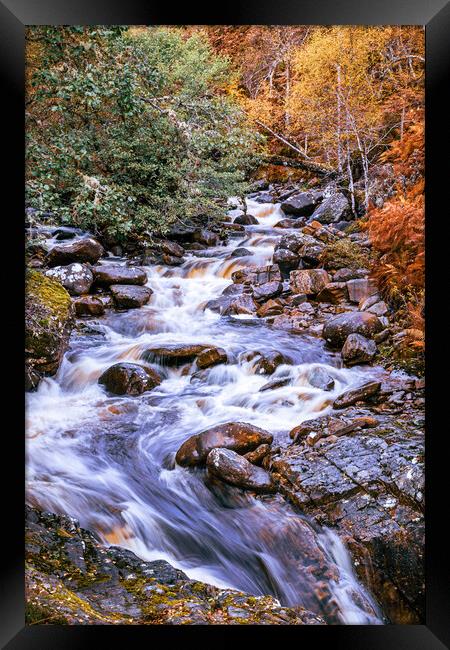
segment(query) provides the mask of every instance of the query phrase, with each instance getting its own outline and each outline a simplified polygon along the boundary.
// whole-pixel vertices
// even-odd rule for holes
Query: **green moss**
[[[325,268],[329,269],[349,268],[354,270],[367,267],[370,261],[368,254],[362,249],[360,245],[347,238],[343,238],[336,241],[327,246],[321,257],[321,261]]]
[[[71,308],[71,299],[69,294],[59,282],[36,271],[29,269],[26,275],[26,296],[29,303],[38,303],[49,310],[51,314],[63,320],[68,319]]]
[[[405,348],[400,351],[396,350],[391,344],[381,344],[378,349],[380,361],[383,366],[390,367],[393,369],[401,370],[410,375],[415,375],[423,378],[425,370],[425,356],[423,351],[418,351],[411,348]]]

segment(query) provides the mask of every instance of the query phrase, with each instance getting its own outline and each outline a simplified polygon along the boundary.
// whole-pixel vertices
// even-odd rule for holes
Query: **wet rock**
[[[234,249],[230,255],[231,258],[240,257],[250,256],[254,255],[254,253],[243,247],[237,247],[239,248]]]
[[[298,254],[286,249],[280,248],[274,251],[273,258],[274,263],[278,265],[280,269],[286,277],[289,272],[298,268],[300,261],[300,257]]]
[[[330,283],[330,279],[328,273],[323,269],[309,269],[303,270],[292,271],[290,274],[290,282],[292,293],[303,293],[307,295],[317,295],[326,285]]]
[[[203,350],[197,357],[196,361],[198,368],[203,369],[222,363],[227,363],[228,359],[227,355],[224,349],[215,347],[211,347],[211,348]]]
[[[51,234],[54,238],[60,241],[65,240],[73,239],[77,236],[81,236],[81,235],[85,234],[80,228],[67,226],[61,226],[53,230]]]
[[[283,290],[283,286],[281,282],[273,281],[256,286],[253,291],[253,298],[258,302],[264,301],[273,298],[275,298],[281,294]]]
[[[110,288],[116,306],[123,309],[138,308],[148,303],[153,292],[150,288],[141,286],[120,284],[112,284]]]
[[[99,286],[105,287],[122,284],[127,285],[145,285],[148,279],[145,270],[138,268],[119,265],[105,265],[97,265],[93,269],[95,284]]]
[[[207,349],[211,349],[214,346],[203,344],[172,344],[163,346],[148,348],[142,354],[142,358],[147,361],[162,364],[160,365],[178,367],[187,363],[190,363],[196,359],[200,353]]]
[[[285,378],[282,378],[273,380],[268,382],[262,386],[259,390],[259,392],[264,392],[268,390],[272,390],[283,387],[289,385],[290,381],[291,381],[289,377]]]
[[[220,243],[219,236],[215,233],[205,229],[196,229],[193,234],[193,241],[198,243],[203,244],[209,247],[217,246]]]
[[[272,484],[270,474],[261,468],[254,465],[244,457],[229,449],[219,448],[215,448],[208,454],[206,462],[208,474],[218,478],[227,483],[244,489],[248,489],[260,493],[269,493],[275,491]]]
[[[246,284],[259,285],[274,281],[280,282],[282,278],[277,264],[270,265],[259,267],[251,267],[247,269],[241,269],[232,273],[231,278],[234,284]]]
[[[47,256],[47,262],[50,267],[67,265],[75,262],[82,263],[88,262],[94,265],[104,253],[104,249],[99,242],[92,238],[83,238],[68,244],[59,244],[50,249]]]
[[[74,323],[72,306],[69,294],[59,282],[33,270],[27,270],[26,275],[25,332],[25,368],[26,384],[30,389],[37,387],[41,377],[45,375],[53,375],[57,372],[64,353],[67,348],[70,334]]]
[[[292,360],[287,356],[277,351],[268,351],[263,354],[259,354],[258,359],[255,366],[255,374],[264,374],[271,375],[279,366],[284,364],[288,365],[292,365]]]
[[[230,589],[221,589],[190,579],[186,575],[163,560],[145,562],[128,550],[113,546],[107,548],[101,545],[94,534],[80,527],[76,521],[68,517],[44,513],[27,507],[26,540],[26,625],[41,624],[86,625],[175,625],[216,624],[220,625],[241,624],[325,624],[323,618],[301,607],[289,608],[279,606],[272,596],[254,596]]]
[[[286,200],[281,203],[281,208],[285,214],[290,214],[298,216],[311,216],[319,203],[323,198],[323,193],[319,191],[311,191],[307,192],[303,192],[292,195]]]
[[[322,254],[325,249],[324,245],[318,242],[314,243],[306,243],[300,248],[299,253],[301,260],[303,268],[310,268],[317,267],[320,263]]]
[[[291,233],[283,235],[278,242],[275,247],[275,251],[280,249],[284,250],[288,250],[294,253],[299,253],[302,248],[307,245],[313,246],[317,244],[317,240],[313,237],[305,234],[303,233]]]
[[[349,215],[350,211],[350,205],[347,199],[343,194],[338,192],[324,199],[319,207],[316,208],[312,215],[311,219],[319,222],[323,224],[329,224],[341,221],[345,217]]]
[[[162,253],[164,253],[169,256],[174,257],[182,258],[185,252],[185,250],[182,246],[175,242],[167,240],[162,241],[158,242],[158,246]]]
[[[105,310],[105,306],[101,298],[96,296],[83,296],[78,298],[73,302],[75,310],[76,316],[100,316],[104,314]]]
[[[338,304],[348,299],[348,294],[346,282],[331,282],[324,287],[318,294],[315,299],[320,302],[324,302],[332,304]]]
[[[258,306],[251,295],[244,292],[243,294],[231,300],[228,305],[221,310],[222,315],[252,314],[256,312]]]
[[[341,351],[342,357],[346,365],[350,366],[358,364],[369,363],[373,360],[377,352],[377,347],[375,342],[359,334],[350,334],[347,338]]]
[[[377,286],[375,282],[369,279],[365,278],[366,279],[353,279],[348,281],[347,284],[349,299],[351,302],[358,303],[377,293]]]
[[[66,266],[58,266],[53,268],[46,272],[46,276],[54,279],[61,283],[64,288],[68,291],[70,295],[80,295],[88,292],[93,282],[93,274],[89,266],[85,264],[73,263]]]
[[[368,270],[364,269],[352,269],[343,267],[339,269],[334,273],[333,278],[333,282],[346,282],[350,280],[363,277],[368,274]]]
[[[302,219],[283,219],[279,221],[272,227],[282,229],[300,228],[304,225],[304,220]]]
[[[204,464],[209,453],[214,449],[219,447],[233,450],[239,453],[245,453],[253,450],[262,444],[271,444],[273,440],[273,436],[264,430],[249,424],[240,422],[231,422],[224,424],[218,425],[188,438],[178,450],[176,456],[176,462],[182,466],[191,466]]]
[[[272,195],[268,192],[262,192],[255,195],[251,195],[252,199],[259,203],[273,203],[274,199]]]
[[[178,257],[170,255],[164,253],[161,258],[164,265],[171,266],[181,266],[186,260],[182,257]]]
[[[245,214],[238,216],[235,218],[233,223],[244,225],[253,225],[258,224],[258,222],[257,218],[250,214]]]
[[[137,364],[127,363],[117,363],[106,370],[98,379],[98,383],[104,385],[109,392],[119,395],[129,395],[134,396],[142,394],[143,392],[151,390],[160,384],[162,380],[161,376],[157,372],[152,369],[145,368]]]
[[[374,418],[369,416],[352,418],[338,418],[334,416],[326,415],[315,419],[306,421],[301,424],[290,431],[289,436],[293,439],[294,443],[306,442],[309,446],[313,446],[321,439],[325,437],[336,437],[350,434],[362,429],[376,426],[378,421]]]
[[[252,464],[260,466],[264,458],[270,454],[271,450],[270,445],[266,444],[262,444],[252,451],[245,454],[244,453],[244,457]]]
[[[361,401],[366,401],[378,393],[381,387],[381,382],[370,381],[356,388],[348,390],[341,394],[333,403],[333,409],[339,409],[346,408],[355,404]]]
[[[365,312],[356,311],[341,314],[332,318],[325,323],[322,334],[329,344],[335,347],[339,347],[343,345],[350,334],[360,334],[368,338],[372,338],[372,336],[382,330],[383,326],[376,315]]]
[[[335,384],[334,380],[324,368],[319,367],[315,367],[310,371],[308,378],[308,382],[313,386],[320,389],[325,391],[329,391],[333,389]]]
[[[256,312],[259,318],[263,318],[278,315],[283,312],[283,305],[279,302],[275,300],[270,299],[259,307]]]

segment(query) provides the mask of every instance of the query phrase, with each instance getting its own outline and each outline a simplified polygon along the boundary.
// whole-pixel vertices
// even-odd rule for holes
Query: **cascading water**
[[[304,605],[322,614],[320,600],[311,590],[304,550],[311,535],[323,552],[326,580],[337,609],[337,616],[329,622],[371,624],[383,622],[378,608],[353,575],[350,557],[338,537],[330,531],[318,529],[276,496],[255,497],[232,488],[204,484],[204,469],[186,470],[175,465],[173,456],[188,436],[228,420],[248,422],[274,433],[274,444],[286,442],[288,431],[303,421],[328,412],[331,402],[344,389],[363,382],[377,370],[365,368],[342,369],[336,356],[325,349],[322,340],[272,329],[261,319],[246,320],[241,317],[222,317],[203,307],[230,283],[231,272],[249,265],[258,266],[270,263],[279,234],[272,228],[283,216],[278,205],[249,202],[248,207],[259,223],[246,228],[245,236],[229,245],[190,254],[182,267],[147,266],[148,284],[154,292],[147,307],[123,313],[113,312],[96,321],[89,321],[90,334],[75,333],[57,376],[43,380],[37,392],[27,395],[27,501],[43,509],[75,516],[84,527],[95,530],[104,542],[129,548],[145,560],[163,558],[195,579],[256,594],[274,594],[283,605]],[[146,348],[169,343],[197,343],[217,345],[226,349],[230,364],[214,366],[202,382],[184,369],[163,368],[164,380],[159,387],[138,397],[108,396],[97,380],[103,371],[120,360],[144,363],[141,354]],[[257,357],[249,360],[248,352],[261,352],[281,351],[293,360],[293,365],[280,365],[270,379],[290,378],[288,386],[260,392],[268,377],[255,372]],[[309,384],[308,376],[315,366],[324,366],[336,382],[333,391],[325,392]],[[236,259],[231,255],[236,246],[243,246],[253,255]]]

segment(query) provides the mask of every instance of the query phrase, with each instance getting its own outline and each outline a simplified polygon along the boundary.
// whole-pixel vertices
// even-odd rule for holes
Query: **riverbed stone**
[[[317,221],[323,224],[329,224],[341,221],[350,214],[350,205],[348,200],[343,193],[338,192],[326,198],[322,201],[321,205],[316,208],[311,217],[311,221]]]
[[[252,464],[260,466],[264,458],[270,454],[271,450],[271,445],[267,444],[260,445],[254,450],[244,454],[244,457]]]
[[[97,296],[88,295],[76,298],[73,303],[74,304],[75,312],[77,316],[100,316],[104,314],[105,310],[105,305],[101,297]]]
[[[91,237],[86,237],[66,244],[60,244],[56,245],[49,250],[46,260],[47,264],[51,267],[67,265],[73,263],[88,263],[95,264],[104,253],[104,250],[100,243]]]
[[[308,376],[308,380],[311,385],[315,387],[325,391],[329,391],[334,388],[335,382],[333,378],[324,368],[320,367],[314,367],[311,371]]]
[[[280,269],[287,278],[289,271],[297,269],[299,265],[300,261],[300,256],[296,253],[293,252],[287,249],[279,248],[274,251],[273,258],[274,263],[278,265]]]
[[[348,336],[341,351],[341,354],[345,364],[349,366],[371,362],[377,353],[377,347],[374,341],[359,334],[354,333]]]
[[[281,282],[275,281],[269,282],[256,286],[253,291],[253,298],[258,302],[267,300],[273,298],[275,298],[281,294],[283,290],[283,286]]]
[[[346,408],[355,404],[361,401],[366,401],[378,393],[381,387],[381,383],[376,381],[370,381],[356,388],[348,390],[339,395],[333,403],[333,409],[339,409]]]
[[[230,449],[220,448],[215,448],[207,455],[206,464],[209,474],[231,485],[259,493],[269,493],[274,491],[274,487],[271,481],[270,474],[263,469],[253,464],[243,456]]]
[[[259,318],[264,318],[281,314],[283,311],[283,305],[279,301],[270,299],[261,305],[257,310],[257,314]]]
[[[292,195],[281,203],[281,208],[285,214],[300,216],[308,216],[312,215],[317,206],[323,198],[323,192],[316,190],[303,192]]]
[[[254,216],[250,214],[242,214],[244,215],[240,215],[235,218],[233,223],[244,225],[254,225],[258,224],[258,219]]]
[[[154,370],[149,368],[145,368],[137,364],[125,363],[121,362],[113,365],[104,372],[98,379],[99,384],[103,384],[109,392],[119,395],[129,395],[134,396],[142,394],[143,392],[151,390],[161,383],[162,377]]]
[[[380,332],[384,327],[376,315],[365,312],[356,311],[340,314],[330,319],[324,324],[322,335],[332,347],[341,347],[349,335],[354,333],[363,335],[367,338],[372,338],[374,334]]]
[[[348,295],[347,286],[345,282],[330,282],[320,291],[316,297],[316,301],[323,302],[333,304],[338,304],[348,299]]]
[[[56,266],[46,272],[46,276],[54,279],[60,282],[70,295],[74,296],[88,293],[93,282],[93,274],[90,268],[87,264],[73,263],[66,266]]]
[[[290,283],[291,289],[294,294],[303,293],[309,296],[318,294],[326,285],[330,283],[330,278],[327,272],[323,269],[307,269],[303,270],[292,271],[290,274]]]
[[[208,455],[212,449],[220,447],[227,448],[242,454],[257,448],[260,444],[271,444],[273,440],[273,436],[266,431],[255,426],[241,422],[228,422],[230,423],[221,424],[194,435],[187,439],[181,446],[177,452],[176,457],[176,462],[182,466],[191,466],[204,464]]]
[[[208,368],[221,363],[227,363],[228,358],[226,351],[222,348],[216,347],[212,347],[204,350],[197,356],[196,362],[199,369],[203,369]]]
[[[93,267],[93,269],[95,284],[99,286],[105,287],[122,284],[127,285],[144,285],[147,281],[147,274],[144,270],[139,268],[120,265],[108,265],[106,264]]]
[[[148,303],[153,292],[150,288],[141,286],[120,284],[114,284],[109,287],[115,303],[118,308],[123,309],[139,308]]]

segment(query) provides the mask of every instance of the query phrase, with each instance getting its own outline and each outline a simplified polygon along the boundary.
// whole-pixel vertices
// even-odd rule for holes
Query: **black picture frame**
[[[14,300],[3,314],[5,366],[8,370],[7,401],[4,412],[14,410],[13,425],[3,426],[3,471],[8,465],[12,470],[3,491],[3,534],[0,639],[3,647],[13,650],[20,648],[54,649],[88,647],[106,641],[105,634],[117,643],[134,644],[137,638],[155,643],[169,643],[196,636],[222,637],[226,641],[237,635],[245,642],[274,635],[282,642],[285,634],[298,636],[297,641],[328,642],[335,648],[357,649],[436,650],[450,646],[450,607],[447,553],[448,544],[445,532],[448,475],[446,454],[442,450],[448,427],[440,416],[446,407],[447,381],[441,380],[438,373],[449,357],[448,334],[446,330],[444,285],[447,240],[442,234],[448,209],[445,198],[450,170],[445,150],[448,131],[448,109],[443,100],[450,68],[450,4],[440,0],[378,0],[296,0],[261,0],[220,7],[200,9],[187,2],[183,9],[167,3],[109,0],[38,0],[0,0],[0,43],[4,116],[2,124],[11,144],[7,148],[4,139],[3,207],[6,199],[10,200],[9,210],[4,212],[4,224],[8,229],[5,249],[12,255],[7,274]],[[427,291],[426,312],[427,333],[426,406],[426,619],[425,625],[264,627],[224,626],[219,630],[214,626],[24,626],[24,446],[22,421],[18,415],[23,409],[23,379],[22,374],[23,342],[24,275],[18,268],[23,255],[24,159],[24,35],[26,26],[37,24],[398,24],[426,26],[426,284]]]

